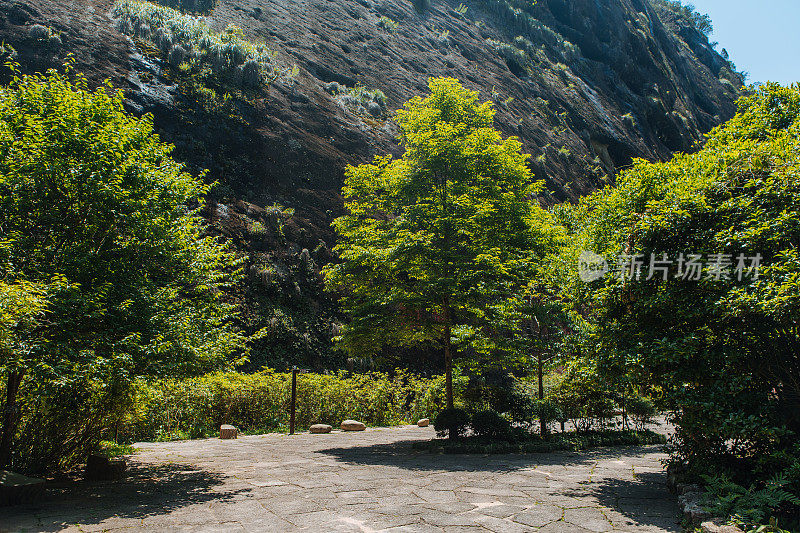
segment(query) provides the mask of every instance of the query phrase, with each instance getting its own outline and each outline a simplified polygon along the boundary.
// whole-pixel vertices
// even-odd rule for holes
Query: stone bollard
[[[237,428],[231,425],[225,424],[220,426],[220,439],[236,439],[238,436],[238,432]]]
[[[101,481],[116,480],[122,478],[127,467],[125,459],[109,459],[103,456],[93,454],[88,457],[85,472],[85,479],[91,481]]]
[[[315,424],[309,427],[310,433],[315,434],[324,434],[331,433],[332,429],[332,426],[325,424]]]
[[[353,420],[346,420],[341,423],[341,429],[344,431],[364,431],[367,427],[361,422]]]

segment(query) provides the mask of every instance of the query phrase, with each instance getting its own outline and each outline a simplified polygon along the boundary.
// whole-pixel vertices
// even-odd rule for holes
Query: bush
[[[455,440],[464,435],[470,423],[470,417],[463,409],[455,408],[442,410],[436,417],[434,423],[434,428],[439,436],[447,436],[451,439]]]
[[[215,32],[208,26],[203,18],[186,15],[174,9],[157,5],[147,1],[129,0],[119,0],[113,7],[112,13],[118,20],[117,27],[121,32],[149,40],[161,51],[163,59],[174,65],[179,56],[173,57],[173,47],[180,47],[186,54],[193,72],[202,73],[204,67],[210,67],[212,73],[220,80],[235,85],[245,82],[249,86],[267,85],[280,78],[291,79],[297,74],[297,67],[288,68],[280,67],[273,64],[274,53],[264,44],[255,44],[245,39],[242,30],[234,25],[229,25],[223,32]],[[248,70],[243,77],[242,69]],[[250,72],[255,69],[258,73]]]
[[[722,476],[746,490],[726,490],[731,495],[739,494],[765,517],[773,516],[781,522],[798,519],[800,506],[787,499],[767,505],[766,492],[777,486],[772,476],[785,470],[788,483],[779,489],[800,498],[800,480],[790,458],[800,456],[794,449],[800,433],[800,367],[797,362],[800,333],[796,323],[800,306],[800,224],[800,187],[796,178],[800,171],[800,88],[767,83],[738,102],[739,112],[728,122],[711,132],[698,153],[677,155],[667,163],[638,162],[618,176],[615,185],[581,199],[573,227],[581,227],[580,249],[630,257],[661,257],[665,251],[691,253],[705,260],[702,279],[691,281],[672,269],[666,279],[624,279],[613,275],[588,289],[596,329],[588,336],[585,347],[597,357],[596,365],[629,381],[658,390],[659,403],[674,411],[675,435],[671,443],[672,461],[685,467],[687,481],[698,482],[708,475]]]
[[[545,398],[540,400],[534,400],[532,407],[532,413],[540,422],[543,421],[545,425],[554,420],[561,420],[563,417],[563,413],[560,405],[552,398]]]
[[[635,430],[644,430],[646,425],[651,422],[653,417],[656,413],[656,409],[652,401],[646,397],[636,396],[626,401],[626,412],[633,419]]]
[[[132,406],[120,420],[120,441],[157,440],[206,437],[217,434],[220,424],[231,423],[244,432],[253,433],[286,430],[289,422],[291,373],[278,373],[271,370],[256,373],[218,372],[186,380],[162,380],[138,383]],[[296,426],[304,429],[315,423],[339,424],[343,419],[354,418],[374,427],[414,422],[420,418],[435,416],[443,402],[444,384],[441,376],[427,379],[399,370],[393,378],[383,373],[348,374],[344,372],[333,374],[299,374],[297,380]]]
[[[507,440],[511,439],[512,433],[510,423],[494,410],[486,410],[474,414],[471,419],[470,426],[478,436],[501,440]]]
[[[400,24],[390,18],[385,16],[381,16],[378,22],[378,26],[383,28],[391,32],[393,32],[397,30]]]

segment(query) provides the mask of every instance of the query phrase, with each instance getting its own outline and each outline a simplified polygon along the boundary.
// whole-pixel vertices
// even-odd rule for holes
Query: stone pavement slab
[[[365,432],[349,433],[244,436],[234,440],[211,439],[135,445],[140,451],[130,459],[130,474],[125,480],[50,486],[48,497],[39,503],[0,509],[0,532],[99,531],[283,532],[444,533],[463,531],[504,533],[539,532],[604,533],[610,531],[653,533],[680,531],[677,502],[667,490],[661,460],[666,457],[658,446],[609,448],[578,453],[499,455],[434,455],[410,449],[413,441],[434,438],[434,429],[412,426],[393,428],[368,428]]]

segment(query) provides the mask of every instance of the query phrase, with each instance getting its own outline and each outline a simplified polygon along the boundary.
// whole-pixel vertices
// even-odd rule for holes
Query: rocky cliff
[[[274,52],[273,63],[288,68],[266,89],[257,91],[205,84],[203,76],[187,74],[180,64],[190,49],[178,49],[154,28],[143,29],[121,21],[112,0],[4,0],[0,6],[0,39],[13,46],[25,72],[59,66],[71,53],[75,67],[96,84],[107,78],[125,91],[128,108],[135,113],[151,113],[161,137],[177,146],[174,155],[196,173],[208,168],[208,179],[221,182],[206,213],[216,230],[231,237],[250,259],[248,292],[251,328],[271,323],[286,349],[268,349],[262,359],[279,364],[302,360],[319,366],[336,313],[334,304],[321,295],[316,266],[330,259],[330,221],[341,209],[340,189],[345,166],[388,152],[399,153],[390,113],[410,97],[424,93],[429,76],[453,76],[498,104],[497,125],[505,134],[519,136],[531,156],[530,165],[537,177],[546,181],[545,203],[570,200],[609,181],[634,158],[666,159],[674,152],[692,150],[710,129],[733,115],[742,80],[730,63],[716,52],[690,12],[667,0],[399,0],[161,0],[164,4],[199,12],[213,31],[234,31],[250,42],[264,42]]]

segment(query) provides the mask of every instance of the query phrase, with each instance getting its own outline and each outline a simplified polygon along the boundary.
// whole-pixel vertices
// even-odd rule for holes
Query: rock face
[[[125,471],[127,467],[126,461],[122,459],[111,459],[98,455],[90,455],[87,460],[85,475],[86,480],[93,481],[105,481],[121,479],[125,475]]]
[[[220,430],[220,439],[234,439],[238,438],[238,431],[236,427],[230,425],[224,424],[226,425],[221,425]]]
[[[666,158],[674,151],[692,149],[706,131],[732,115],[738,88],[729,78],[728,63],[710,46],[707,37],[653,0],[542,0],[514,16],[505,0],[468,1],[466,13],[457,11],[458,1],[433,0],[424,13],[417,12],[409,0],[219,0],[208,19],[217,30],[236,23],[252,41],[264,41],[275,50],[277,61],[300,66],[300,76],[290,85],[277,84],[248,108],[234,127],[218,117],[201,117],[161,73],[168,66],[141,56],[141,49],[116,30],[108,15],[113,0],[77,0],[70,7],[57,0],[13,0],[0,7],[0,38],[16,47],[26,70],[58,65],[68,52],[76,54],[77,70],[87,71],[94,84],[108,76],[126,91],[132,111],[153,112],[164,138],[177,144],[176,156],[194,167],[210,169],[210,179],[223,178],[240,196],[264,205],[276,200],[298,207],[301,215],[327,227],[326,211],[341,206],[338,194],[345,164],[363,161],[377,154],[397,150],[392,123],[375,119],[380,110],[368,105],[366,117],[355,114],[324,89],[331,81],[350,88],[359,84],[384,91],[389,112],[414,95],[424,94],[428,76],[453,76],[498,104],[497,124],[508,134],[518,135],[534,158],[532,165],[538,176],[547,180],[555,199],[569,198],[599,185],[633,157]],[[38,23],[60,30],[63,43],[57,50],[31,46],[26,29]],[[397,30],[387,29],[380,16],[397,21]],[[562,185],[573,180],[568,191]]]
[[[345,360],[330,361],[330,326],[342,317],[315,275],[330,259],[335,237],[329,223],[342,212],[341,188],[345,166],[371,160],[376,155],[401,153],[389,114],[414,95],[425,95],[429,76],[453,76],[497,105],[496,125],[506,135],[518,135],[530,157],[531,171],[547,185],[539,201],[548,205],[576,198],[607,183],[635,157],[658,160],[678,151],[694,149],[708,130],[733,115],[741,84],[730,64],[709,45],[707,37],[656,0],[539,0],[535,5],[505,0],[435,0],[421,13],[407,0],[218,0],[206,19],[216,31],[235,23],[251,41],[263,41],[275,51],[275,63],[300,67],[293,82],[277,82],[261,94],[234,100],[235,113],[214,111],[188,96],[168,58],[159,58],[151,44],[122,35],[109,15],[114,0],[8,0],[0,3],[0,39],[16,48],[24,73],[61,65],[69,53],[75,57],[74,69],[85,73],[93,86],[108,78],[125,92],[127,108],[135,114],[151,113],[160,138],[176,145],[173,155],[195,173],[208,168],[207,180],[221,182],[204,212],[212,232],[226,236],[248,256],[248,291],[269,297],[241,299],[252,315],[269,318],[277,305],[290,317],[291,327],[254,348],[253,369],[280,358],[286,343],[304,347],[292,362],[315,368],[343,367]],[[60,46],[44,46],[28,36],[35,24],[52,27],[60,36]],[[385,92],[385,104],[360,103],[346,90],[358,86]],[[295,210],[283,218],[268,207],[276,203]],[[9,75],[0,67],[0,82]],[[269,325],[252,323],[253,331]]]
[[[427,427],[430,425],[430,421],[428,418],[425,418],[418,420],[417,425],[420,427]]]
[[[0,470],[0,506],[34,503],[40,500],[44,493],[44,480],[42,479],[28,477],[23,475],[8,471]]]
[[[315,434],[324,434],[331,433],[332,429],[332,426],[327,424],[315,424],[309,427],[310,433]]]
[[[353,420],[346,420],[341,423],[341,429],[344,431],[364,431],[367,427],[361,422]]]

